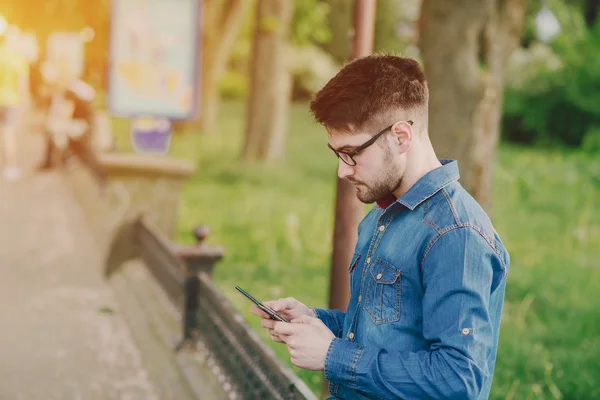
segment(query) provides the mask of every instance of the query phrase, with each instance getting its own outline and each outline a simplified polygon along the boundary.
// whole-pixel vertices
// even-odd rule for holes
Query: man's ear
[[[391,131],[395,149],[402,154],[408,152],[412,146],[413,136],[413,131],[412,127],[408,122],[404,121],[398,121],[392,126]]]

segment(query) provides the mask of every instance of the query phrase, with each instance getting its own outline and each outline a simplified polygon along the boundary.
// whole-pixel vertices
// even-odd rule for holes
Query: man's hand
[[[291,357],[291,362],[298,367],[311,370],[323,370],[327,352],[331,343],[335,337],[333,333],[320,319],[304,315],[291,321],[291,323],[275,322],[273,331],[281,341],[285,342]]]
[[[264,302],[264,305],[270,308],[290,321],[298,318],[304,316],[317,317],[314,311],[294,298],[289,297],[271,301]],[[262,318],[262,327],[268,330],[272,340],[276,342],[283,343],[283,342],[273,330],[275,321],[269,318],[271,317],[265,313],[255,305],[251,309],[252,313]]]

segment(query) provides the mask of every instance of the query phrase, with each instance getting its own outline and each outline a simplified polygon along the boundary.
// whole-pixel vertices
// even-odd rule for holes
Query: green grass
[[[583,153],[528,149],[504,145],[500,149],[494,180],[494,198],[493,221],[511,255],[511,269],[509,274],[492,399],[600,399],[600,223],[600,160]],[[233,289],[238,284],[263,300],[291,295],[310,305],[323,307],[327,302],[334,205],[336,162],[325,145],[325,132],[312,122],[305,104],[294,105],[291,116],[287,160],[283,165],[245,165],[239,158],[244,129],[244,107],[240,104],[225,104],[222,108],[218,135],[204,136],[190,132],[174,136],[171,154],[196,160],[199,172],[184,186],[179,212],[178,241],[192,242],[191,230],[199,223],[210,224],[212,231],[209,242],[224,245],[226,257],[216,268],[215,279],[218,286],[283,360],[290,365],[285,347],[270,342],[259,327],[259,321],[249,313],[249,303]],[[292,368],[317,393],[321,392],[322,374]],[[128,148],[127,137],[120,136],[120,148]]]

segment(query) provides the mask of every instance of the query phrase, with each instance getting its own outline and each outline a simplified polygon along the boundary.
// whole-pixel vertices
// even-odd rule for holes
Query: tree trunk
[[[213,0],[205,0],[203,12],[203,27],[202,38],[203,48],[201,54],[202,75],[199,81],[200,89],[200,128],[203,133],[212,133],[216,131],[216,124],[219,106],[218,82],[226,68],[228,57],[243,24],[243,17],[253,1],[247,0],[229,0],[225,1]]]
[[[276,161],[280,160],[284,157],[285,134],[291,95],[291,82],[290,69],[287,63],[288,45],[288,38],[293,12],[293,2],[286,0],[259,0],[256,11],[257,21],[252,50],[250,93],[248,104],[246,135],[243,156],[245,160]]]
[[[462,184],[486,210],[491,210],[491,180],[499,134],[499,126],[503,97],[504,75],[506,65],[511,53],[518,45],[521,35],[527,0],[461,0],[457,3],[440,0],[425,0],[422,6],[420,42],[424,65],[430,89],[430,107],[429,132],[438,156],[458,159],[460,168]]]

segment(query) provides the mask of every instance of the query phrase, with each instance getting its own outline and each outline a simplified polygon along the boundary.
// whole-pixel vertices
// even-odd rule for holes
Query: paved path
[[[120,315],[113,293],[101,276],[102,260],[86,224],[85,217],[60,174],[56,172],[35,174],[32,167],[39,161],[42,149],[41,136],[32,134],[22,138],[22,158],[25,175],[21,181],[13,183],[0,181],[0,400],[48,400],[61,399],[110,400],[158,399],[142,363],[140,355],[126,323]]]

